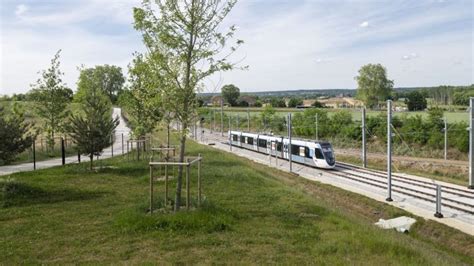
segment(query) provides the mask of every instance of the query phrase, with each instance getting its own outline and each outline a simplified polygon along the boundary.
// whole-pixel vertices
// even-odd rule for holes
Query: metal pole
[[[33,169],[36,170],[36,161],[35,146],[35,138],[33,141],[32,152],[33,150]]]
[[[78,151],[78,155],[77,153],[78,157],[78,163],[82,162],[81,161],[81,155],[79,149]]]
[[[436,211],[434,215],[435,217],[439,218],[443,218],[443,216],[441,210],[441,191],[442,193],[441,185],[437,184],[436,187]]]
[[[318,140],[318,115],[316,112],[315,117],[315,140]]]
[[[237,132],[238,131],[240,131],[239,120],[239,114],[237,114],[236,125]]]
[[[229,114],[229,143],[230,151],[232,151],[232,141],[231,126],[231,117]]]
[[[224,136],[223,131],[224,133],[223,122],[224,124],[223,109],[223,98],[221,98],[221,136]]]
[[[111,139],[111,155],[113,158],[113,149],[114,137],[112,134]]]
[[[289,140],[288,151],[289,167],[291,173],[292,171],[292,140],[292,132],[291,117],[291,113],[289,113],[288,116],[288,136]]]
[[[473,130],[474,122],[474,97],[470,97],[470,108],[469,133],[469,184],[468,188],[470,189],[474,189],[474,169],[473,171],[474,165],[474,154],[473,156],[474,148],[474,128]]]
[[[186,209],[189,209],[190,205],[190,173],[190,168],[189,159],[187,159],[186,174]]]
[[[445,116],[444,121],[444,160],[447,160],[447,156],[448,140],[448,135],[447,120]]]
[[[121,135],[122,150],[122,156],[124,153],[124,141],[123,132]]]
[[[65,165],[65,149],[64,142],[64,138],[61,138],[61,144],[62,160],[62,165]]]
[[[393,201],[391,193],[392,180],[391,179],[392,170],[391,168],[392,160],[391,156],[392,150],[392,144],[391,127],[391,123],[392,109],[391,111],[392,106],[392,102],[391,100],[387,100],[387,191],[388,195],[386,199],[386,201]]]
[[[367,166],[367,155],[366,136],[366,110],[364,107],[362,110],[362,155],[363,167],[366,168]]]
[[[202,158],[201,160],[201,155],[199,152],[198,156],[200,159],[198,162],[198,206],[202,205],[201,204],[201,162]]]
[[[250,132],[250,115],[248,107],[247,110],[247,121],[248,119],[247,123],[248,127],[248,132]]]
[[[149,179],[150,185],[150,214],[154,213],[153,212],[153,166],[150,166],[150,181]]]

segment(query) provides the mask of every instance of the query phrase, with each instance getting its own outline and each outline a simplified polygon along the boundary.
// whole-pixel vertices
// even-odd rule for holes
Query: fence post
[[[113,157],[114,156],[113,151],[114,137],[115,136],[111,136],[111,156]]]
[[[291,117],[291,113],[289,113],[288,116],[288,136],[289,140],[288,149],[288,154],[289,164],[290,174],[292,171],[292,140],[292,130]]]
[[[35,139],[33,139],[33,145],[32,149],[33,153],[33,169],[36,170],[36,161],[35,146]]]
[[[362,155],[363,167],[366,168],[367,166],[367,153],[366,134],[366,110],[364,107],[362,110]]]
[[[315,117],[315,140],[316,140],[320,139],[318,137],[318,115],[316,112]]]
[[[230,151],[232,151],[232,141],[231,126],[231,117],[229,114],[229,143]]]
[[[122,152],[122,156],[124,153],[124,140],[123,133],[121,133],[121,140],[122,148],[121,146]]]
[[[198,164],[198,206],[202,205],[201,204],[201,162],[202,160],[200,152],[198,155],[199,159]]]
[[[221,98],[221,136],[224,136],[223,131],[224,133],[224,129],[223,126],[224,128],[223,122],[224,124],[223,109],[223,98]]]
[[[441,185],[437,184],[436,187],[436,211],[434,215],[435,217],[439,218],[443,218],[443,216],[441,210],[441,194],[442,190]]]
[[[392,196],[392,182],[391,178],[392,172],[391,166],[392,162],[392,142],[391,129],[392,109],[391,111],[392,106],[392,102],[391,100],[387,100],[387,191],[388,195],[387,196],[386,201],[393,201]]]
[[[77,154],[78,158],[78,163],[82,162],[81,161],[81,155],[79,149]]]
[[[445,116],[444,121],[444,160],[447,160],[447,156],[448,142],[448,135],[447,120]]]
[[[153,212],[153,166],[150,165],[149,168],[150,166],[150,181],[149,179],[150,185],[150,214],[154,213]]]
[[[469,131],[469,184],[468,188],[470,189],[474,189],[474,150],[474,132],[473,128],[474,124],[474,97],[470,97],[470,102]]]
[[[187,159],[186,162],[187,163],[186,168],[186,209],[188,209],[189,211],[190,201],[190,168],[189,159]]]
[[[65,149],[64,142],[64,138],[61,138],[61,145],[62,161],[62,165],[65,165]]]
[[[249,108],[247,108],[247,120],[248,120],[247,124],[248,128],[248,132],[250,132],[250,117]]]

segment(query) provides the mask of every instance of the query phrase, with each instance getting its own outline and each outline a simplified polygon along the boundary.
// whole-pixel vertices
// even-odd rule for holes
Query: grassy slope
[[[103,169],[95,173],[88,172],[85,165],[73,165],[34,172],[11,175],[16,181],[8,188],[15,191],[3,195],[0,213],[0,261],[10,263],[112,262],[122,260],[134,263],[149,261],[187,262],[220,262],[259,263],[271,262],[296,263],[308,262],[372,264],[474,264],[474,238],[434,222],[420,221],[409,235],[378,229],[371,224],[380,217],[391,217],[406,213],[400,210],[342,190],[301,179],[210,148],[190,143],[189,148],[193,154],[200,152],[204,155],[203,184],[206,203],[202,210],[177,215],[157,214],[151,217],[146,214],[148,191],[148,172],[145,162],[127,162],[118,157],[105,162],[118,168]],[[163,191],[161,182],[156,191]]]

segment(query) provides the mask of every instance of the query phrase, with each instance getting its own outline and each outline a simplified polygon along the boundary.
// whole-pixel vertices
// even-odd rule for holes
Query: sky
[[[237,25],[236,38],[244,40],[244,45],[232,56],[233,60],[249,66],[248,70],[236,70],[213,75],[204,82],[205,92],[218,92],[223,85],[233,83],[244,92],[253,91],[346,88],[353,89],[358,86],[354,78],[361,66],[370,63],[379,63],[386,67],[389,79],[394,80],[395,87],[405,87],[451,85],[468,85],[474,83],[473,55],[474,51],[474,1],[468,0],[323,0],[240,0],[223,23],[222,28]],[[132,7],[141,5],[139,0],[1,0],[0,5],[0,94],[25,93],[39,77],[38,71],[46,69],[55,53],[61,49],[61,69],[65,74],[63,79],[69,87],[75,90],[80,66],[91,67],[104,64],[119,65],[126,75],[128,63],[132,60],[134,51],[144,52],[140,34],[133,29]]]

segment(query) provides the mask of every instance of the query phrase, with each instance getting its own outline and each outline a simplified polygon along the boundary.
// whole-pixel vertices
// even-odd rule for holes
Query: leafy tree
[[[274,108],[270,105],[268,105],[264,107],[263,110],[260,114],[261,121],[265,128],[269,125],[275,116],[276,112]]]
[[[239,98],[240,94],[240,89],[234,85],[232,84],[227,84],[229,85],[224,85],[221,90],[222,96],[224,99],[224,100],[228,102],[230,106],[236,106],[237,104],[237,99]]]
[[[123,85],[125,81],[125,78],[122,73],[122,68],[115,66],[105,64],[107,65],[100,65],[93,68],[84,68],[80,70],[80,75],[78,83],[78,90],[76,94],[75,99],[77,102],[81,102],[84,97],[89,93],[87,89],[93,86],[101,89],[110,99],[114,103],[117,101],[119,93],[123,90]]]
[[[362,67],[359,71],[359,75],[355,77],[358,83],[357,96],[359,99],[363,101],[368,108],[373,108],[378,105],[378,102],[386,100],[391,94],[393,87],[393,81],[387,78],[386,69],[380,64],[367,64]]]
[[[324,108],[325,106],[320,102],[316,100],[312,105],[313,107],[318,108]]]
[[[409,111],[421,111],[427,108],[427,103],[426,99],[423,95],[423,94],[418,91],[412,91],[414,92],[410,92],[405,99],[405,102]]]
[[[59,59],[61,50],[59,50],[52,59],[50,68],[41,72],[41,78],[37,80],[36,84],[32,85],[33,89],[31,92],[33,98],[37,103],[36,108],[38,116],[43,119],[43,128],[48,134],[47,136],[49,145],[54,149],[55,140],[54,139],[57,132],[61,130],[64,122],[64,120],[68,113],[67,110],[68,103],[70,102],[70,91],[60,77],[64,75],[64,73],[60,71],[60,63]]]
[[[271,106],[277,108],[281,108],[286,107],[286,105],[285,101],[281,98],[276,97],[272,97],[270,101]]]
[[[93,170],[93,157],[101,154],[103,149],[111,145],[113,133],[119,122],[119,117],[112,118],[110,113],[111,105],[109,98],[101,90],[96,87],[92,87],[88,89],[89,93],[84,97],[81,103],[83,114],[70,115],[70,123],[65,126],[77,146],[78,151],[82,154],[88,155],[90,159],[90,169]]]
[[[142,33],[144,43],[147,49],[147,55],[148,61],[163,84],[161,94],[162,101],[175,120],[181,123],[179,162],[184,161],[187,134],[189,125],[196,115],[197,104],[196,91],[201,88],[203,79],[219,71],[227,71],[234,68],[235,64],[228,62],[228,58],[243,42],[239,40],[227,52],[225,48],[229,39],[233,37],[236,28],[232,25],[228,32],[222,33],[220,29],[221,22],[231,10],[236,1],[203,1],[193,0],[181,2],[170,0],[158,0],[153,2],[158,6],[154,6],[150,0],[144,0],[141,8],[134,8],[134,27]],[[175,211],[180,210],[183,168],[181,165],[178,170],[175,205]]]
[[[17,155],[25,150],[32,145],[32,137],[28,134],[31,124],[25,121],[23,113],[13,112],[7,115],[4,110],[4,109],[1,105],[0,108],[0,165],[7,164],[13,160]]]
[[[288,103],[288,107],[295,108],[295,107],[303,105],[303,100],[299,98],[292,97],[289,101]]]

